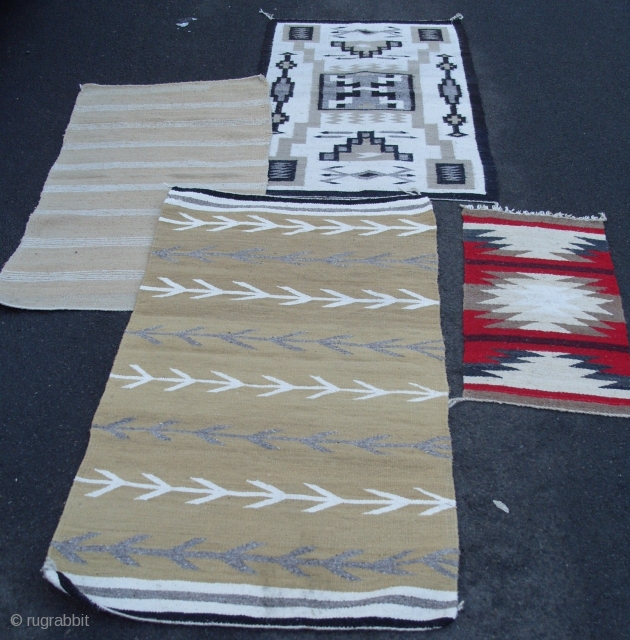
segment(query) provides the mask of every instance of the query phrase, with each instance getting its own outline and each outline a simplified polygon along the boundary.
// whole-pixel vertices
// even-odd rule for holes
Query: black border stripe
[[[274,33],[279,20],[270,20],[266,27],[261,51],[261,55],[258,66],[257,72],[261,75],[266,76],[269,66],[272,49]]]
[[[424,621],[416,621],[377,617],[355,618],[332,618],[323,620],[310,618],[261,618],[246,616],[175,612],[149,612],[119,609],[107,609],[112,612],[156,622],[171,622],[205,624],[218,624],[249,627],[259,627],[282,628],[300,627],[315,629],[325,629],[329,628],[353,630],[363,629],[367,630],[380,627],[414,630],[428,630],[441,628],[451,623],[455,618],[440,618]]]
[[[388,195],[383,192],[355,192],[352,199],[345,198],[340,194],[333,194],[333,198],[302,197],[305,192],[282,192],[287,195],[272,195],[268,192],[264,195],[254,195],[238,194],[199,188],[184,188],[175,186],[169,190],[181,193],[199,193],[216,197],[240,201],[249,201],[273,203],[277,204],[286,203],[304,204],[304,203],[344,205],[346,206],[366,204],[377,205],[400,201],[405,202],[416,200],[428,200],[427,196],[400,193]],[[311,192],[321,196],[323,192]],[[378,197],[371,197],[371,193],[377,194]],[[369,214],[368,210],[365,215]]]
[[[539,272],[548,273],[549,270],[559,270],[586,273],[594,273],[614,275],[614,269],[592,268],[574,266],[560,263],[556,266],[555,264],[551,265],[537,263],[533,262],[529,263],[521,262],[490,261],[478,260],[466,260],[464,264],[469,265],[496,267],[513,267],[523,269],[535,270]]]
[[[454,20],[452,23],[458,36],[471,104],[476,141],[484,172],[487,198],[498,199],[499,192],[496,168],[490,150],[488,133],[479,88],[477,76],[474,67],[468,38],[461,20]]]
[[[536,350],[531,345],[544,345],[568,347],[590,349],[602,351],[610,351],[629,352],[629,347],[624,345],[605,343],[593,343],[582,340],[576,340],[552,338],[542,338],[510,335],[470,334],[463,333],[465,341],[486,342],[493,342],[502,343],[504,350],[513,350],[512,346],[503,344],[507,342],[514,343],[522,343],[530,345],[529,350]]]
[[[290,193],[296,197],[299,195],[315,198],[317,197],[328,202],[330,198],[351,198],[359,196],[366,197],[378,197],[387,196],[394,197],[405,193],[402,191],[357,191],[353,192],[333,191],[300,191],[267,189],[266,194],[272,196],[279,196]],[[433,200],[454,200],[468,202],[494,203],[494,200],[489,200],[489,196],[485,194],[455,193],[431,192],[422,192],[418,195]]]

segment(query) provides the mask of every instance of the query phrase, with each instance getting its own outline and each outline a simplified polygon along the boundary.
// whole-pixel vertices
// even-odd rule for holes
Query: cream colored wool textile
[[[118,86],[82,85],[59,156],[49,174],[38,205],[29,220],[23,240],[0,274],[0,303],[15,307],[35,309],[76,309],[131,310],[145,269],[157,219],[168,190],[173,185],[198,186],[242,193],[259,194],[265,193],[271,128],[267,81],[261,76],[242,79],[143,86]]]
[[[457,527],[447,419],[447,390],[437,282],[436,225],[430,202],[420,196],[347,201],[242,196],[173,188],[164,207],[143,285],[92,427],[89,447],[74,483],[44,569],[46,577],[65,592],[82,595],[101,608],[145,620],[264,627],[431,629],[446,624],[457,615]]]
[[[318,194],[398,194],[401,189],[447,199],[492,198],[497,188],[477,84],[460,14],[447,21],[417,22],[292,22],[269,21],[260,66],[270,83],[274,134],[270,149],[269,190],[281,194],[302,191]]]

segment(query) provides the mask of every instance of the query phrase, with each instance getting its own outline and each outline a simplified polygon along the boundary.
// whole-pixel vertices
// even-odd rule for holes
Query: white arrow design
[[[160,216],[159,221],[174,224],[180,224],[183,226],[177,230],[189,230],[200,227],[205,226],[207,223],[192,216],[186,213],[180,211],[179,214],[187,221],[174,221]],[[226,229],[231,227],[229,226],[235,226],[239,223],[235,222],[233,224],[223,227]],[[219,215],[214,217],[219,218]]]
[[[319,230],[321,229],[305,221],[301,221],[296,219],[287,219],[286,221],[294,225],[294,230],[282,233],[285,235],[292,236],[301,233],[307,233],[313,231]],[[353,228],[351,226],[346,230],[350,230]],[[283,227],[286,228],[291,228],[289,227]]]
[[[134,364],[128,365],[139,375],[130,375],[110,374],[111,378],[132,381],[121,388],[126,389],[132,389],[151,382],[176,383],[163,391],[175,391],[194,384],[210,385],[216,388],[207,389],[211,393],[219,393],[240,388],[249,388],[263,390],[257,397],[268,397],[287,392],[296,391],[305,391],[314,392],[306,399],[315,399],[335,393],[348,393],[360,395],[355,400],[362,400],[391,395],[408,395],[413,396],[407,402],[420,402],[440,397],[447,396],[447,393],[434,390],[415,383],[408,383],[417,389],[383,389],[359,380],[352,380],[359,386],[351,388],[342,388],[329,382],[318,376],[309,376],[319,384],[315,385],[296,385],[272,376],[261,376],[271,384],[250,384],[228,375],[217,371],[211,372],[220,379],[197,379],[177,369],[169,369],[180,377],[155,377],[148,373],[138,365]]]
[[[259,499],[243,508],[262,508],[286,501],[297,501],[317,503],[303,510],[310,514],[341,505],[354,505],[377,506],[363,513],[367,515],[379,515],[414,505],[431,507],[418,515],[429,516],[456,507],[455,500],[443,497],[415,487],[415,489],[431,499],[422,499],[408,498],[394,494],[373,489],[364,490],[378,497],[377,499],[350,499],[341,497],[314,484],[303,483],[316,494],[287,493],[272,485],[256,480],[247,480],[260,491],[235,491],[229,490],[203,478],[190,478],[202,487],[173,486],[153,474],[141,473],[151,483],[141,483],[126,481],[108,470],[94,469],[105,479],[90,479],[77,476],[76,482],[97,485],[103,485],[101,489],[87,493],[87,497],[96,498],[123,487],[138,489],[147,491],[134,499],[145,501],[170,493],[184,493],[201,495],[186,504],[199,505],[226,497]]]
[[[160,216],[159,221],[177,226],[176,231],[185,231],[203,227],[209,227],[208,231],[217,232],[240,227],[248,227],[241,230],[249,233],[279,229],[285,229],[282,235],[293,235],[315,231],[319,232],[325,235],[333,235],[353,231],[363,231],[358,235],[369,236],[391,231],[401,231],[398,236],[405,237],[436,229],[436,225],[430,225],[407,219],[398,219],[399,225],[384,224],[369,220],[361,220],[361,225],[352,224],[332,219],[325,219],[326,225],[317,226],[309,222],[290,218],[284,220],[285,224],[278,223],[258,215],[247,215],[248,220],[238,220],[220,215],[212,216],[213,220],[202,220],[180,211],[183,220],[175,220]]]
[[[362,304],[367,309],[377,309],[395,304],[403,304],[405,310],[414,310],[439,304],[438,300],[430,299],[406,289],[398,289],[408,298],[399,298],[391,295],[370,290],[362,290],[372,298],[357,298],[329,289],[320,289],[329,296],[312,296],[286,286],[277,286],[290,295],[269,293],[245,282],[233,281],[242,290],[223,290],[201,279],[192,279],[202,288],[188,288],[164,277],[157,278],[167,286],[155,287],[142,285],[140,290],[156,292],[154,298],[166,298],[186,293],[193,294],[190,299],[196,300],[220,296],[235,296],[231,300],[240,301],[246,301],[266,299],[283,301],[280,305],[287,306],[297,305],[312,302],[324,302],[323,308],[332,308],[354,304]]]

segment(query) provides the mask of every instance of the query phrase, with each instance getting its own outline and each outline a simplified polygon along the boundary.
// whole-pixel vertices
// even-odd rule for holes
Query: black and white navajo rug
[[[269,170],[269,193],[289,191],[351,193],[368,191],[397,193],[412,192],[443,198],[493,197],[495,182],[473,67],[459,16],[449,21],[427,22],[270,22],[259,69],[270,81],[273,131]]]

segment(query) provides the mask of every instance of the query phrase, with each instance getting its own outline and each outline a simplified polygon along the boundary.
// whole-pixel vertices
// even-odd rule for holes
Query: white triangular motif
[[[594,233],[579,229],[574,230],[556,229],[546,227],[491,224],[472,222],[467,222],[465,226],[466,230],[477,230],[483,232],[478,239],[483,240],[486,235],[490,241],[496,239],[498,250],[508,252],[516,252],[516,257],[535,259],[566,261],[575,258],[576,251],[589,246],[591,240],[604,240],[605,236],[601,233]],[[572,256],[564,259],[563,255]]]
[[[506,370],[491,369],[492,376],[464,376],[464,384],[479,384],[550,392],[600,396],[610,398],[618,398],[630,400],[630,390],[605,388],[611,384],[611,380],[599,380],[588,376],[596,372],[592,369],[578,366],[584,364],[584,359],[564,353],[536,351],[532,351],[520,357],[517,362],[506,363]]]

